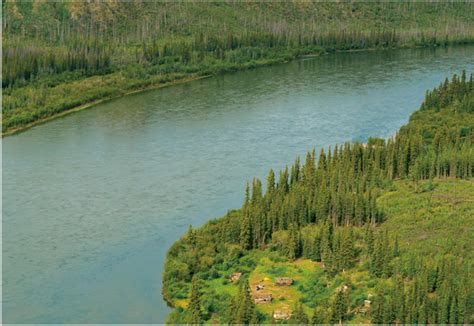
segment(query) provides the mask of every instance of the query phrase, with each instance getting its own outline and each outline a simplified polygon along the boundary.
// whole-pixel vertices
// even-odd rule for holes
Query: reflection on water
[[[426,89],[436,86],[445,76],[471,68],[474,61],[474,47],[457,47],[446,49],[433,49],[346,53],[301,60],[286,64],[216,77],[131,96],[104,104],[37,127],[4,140],[3,147],[3,317],[5,322],[108,323],[136,323],[163,322],[168,311],[160,295],[163,260],[167,247],[184,232],[189,224],[197,225],[225,213],[227,209],[240,206],[245,182],[254,176],[264,177],[269,168],[279,169],[313,146],[319,147],[350,140],[365,141],[368,136],[388,137],[394,133],[420,104]]]

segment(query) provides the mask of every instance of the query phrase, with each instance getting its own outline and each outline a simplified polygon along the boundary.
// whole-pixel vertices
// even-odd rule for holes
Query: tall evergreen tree
[[[343,288],[339,288],[333,301],[332,308],[332,315],[331,320],[333,323],[337,323],[341,324],[346,320],[346,316],[348,308],[348,292]]]
[[[188,311],[188,323],[193,325],[202,323],[202,315],[200,297],[201,297],[199,281],[195,275],[192,280],[191,294],[189,304],[187,309]]]
[[[242,281],[240,285],[239,291],[237,295],[237,305],[236,318],[233,324],[238,324],[247,325],[253,322],[257,321],[256,309],[255,304],[253,300],[251,295],[251,291],[248,279]]]
[[[310,322],[307,315],[304,311],[303,306],[302,304],[297,302],[295,306],[295,308],[289,321],[289,324],[306,325]]]

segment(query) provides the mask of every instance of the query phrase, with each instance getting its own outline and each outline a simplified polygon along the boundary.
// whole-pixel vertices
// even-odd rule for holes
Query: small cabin
[[[264,293],[266,294],[260,293],[262,294],[255,294],[254,297],[254,302],[257,304],[267,304],[271,303],[272,299],[272,294],[270,293]]]
[[[371,306],[371,300],[364,300],[364,305],[367,309],[368,308]]]
[[[287,285],[292,285],[293,283],[293,279],[289,277],[277,277],[276,280],[276,284],[280,286]]]
[[[279,310],[275,310],[273,314],[273,318],[276,320],[286,320],[290,319],[291,315],[291,312],[287,311]]]
[[[243,273],[235,272],[233,273],[232,273],[229,279],[230,282],[235,282],[239,280],[242,274]]]
[[[264,289],[264,285],[262,284],[257,284],[255,288],[256,288],[256,291],[259,291]]]

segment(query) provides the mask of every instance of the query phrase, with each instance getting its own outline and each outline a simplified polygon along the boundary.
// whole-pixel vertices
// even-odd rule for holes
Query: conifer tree
[[[385,304],[384,306],[385,300],[383,290],[379,287],[375,296],[371,308],[371,320],[372,324],[383,324],[384,322],[384,316]]]
[[[332,240],[332,231],[331,222],[325,222],[322,227],[321,240],[321,259],[325,264],[326,265],[331,266],[330,259],[332,262],[332,249],[333,245]]]
[[[240,244],[243,249],[248,250],[252,248],[253,239],[252,236],[252,225],[250,219],[250,215],[247,210],[244,213],[240,230]]]
[[[373,254],[374,250],[374,236],[373,231],[370,225],[368,224],[367,223],[366,230],[367,253],[370,258]]]
[[[230,304],[228,308],[228,312],[227,317],[228,315],[227,322],[228,324],[232,324],[236,322],[237,318],[237,314],[239,306],[238,302],[239,298],[238,296],[233,296],[231,299]]]
[[[289,230],[288,246],[287,250],[288,252],[288,258],[292,260],[293,260],[299,257],[300,253],[301,243],[300,234],[296,226],[292,224],[291,223]]]
[[[382,276],[383,270],[383,258],[384,254],[383,249],[381,236],[378,236],[375,241],[374,249],[371,258],[370,266],[370,270],[375,276],[380,277]]]
[[[298,155],[297,157],[293,166],[292,165],[290,180],[290,185],[293,185],[297,183],[299,179],[300,169],[300,160]]]
[[[315,237],[314,235],[313,241],[311,247],[311,256],[310,258],[315,261],[321,261],[321,239],[319,234],[318,233]]]
[[[342,238],[340,250],[339,254],[341,257],[341,264],[340,268],[344,269],[348,269],[352,267],[354,263],[355,257],[355,252],[353,234],[352,229],[349,229],[345,228],[342,234]]]
[[[332,308],[332,316],[331,320],[333,323],[337,323],[341,324],[345,321],[348,308],[348,293],[342,288],[340,288],[336,293],[336,295],[333,301]]]
[[[188,244],[189,242],[190,246],[195,247],[196,245],[196,236],[195,232],[192,227],[192,225],[189,225],[187,236]]]
[[[267,179],[267,192],[270,196],[273,195],[273,194],[275,190],[275,175],[273,170],[271,168],[270,170]]]
[[[396,276],[394,283],[394,289],[392,297],[393,309],[393,313],[395,318],[395,322],[398,324],[403,324],[404,322],[405,311],[404,306],[405,291],[404,290],[404,283],[403,278],[399,275]]]
[[[253,322],[258,321],[257,318],[255,303],[252,299],[250,287],[248,279],[240,282],[239,293],[238,291],[236,302],[237,302],[237,306],[235,314],[235,319],[233,324],[240,324],[247,325]]]
[[[294,312],[293,312],[291,317],[289,321],[290,324],[306,325],[310,322],[309,321],[308,317],[304,311],[303,306],[302,304],[297,302],[295,306]]]
[[[188,323],[193,325],[197,324],[201,324],[202,320],[202,315],[200,299],[201,294],[200,291],[200,287],[198,278],[195,275],[192,280],[192,284],[191,293],[189,304],[187,310],[188,308]]]

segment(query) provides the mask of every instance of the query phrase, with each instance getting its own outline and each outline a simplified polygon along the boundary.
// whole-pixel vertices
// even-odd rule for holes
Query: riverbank
[[[214,75],[288,61],[301,57],[333,52],[444,46],[474,42],[473,12],[471,3],[447,4],[401,4],[271,3],[237,3],[224,1],[220,3],[144,3],[139,5],[123,3],[103,3],[93,7],[66,3],[57,5],[10,2],[6,4],[4,10],[2,71],[3,109],[2,131],[4,135],[17,132],[36,124],[51,120],[67,111],[76,112],[78,108],[86,108],[100,100],[121,97],[131,92],[171,85],[180,80],[192,80],[194,76]]]
[[[396,131],[420,102],[425,90],[435,86],[448,75],[474,65],[474,47],[458,47],[446,49],[424,49],[401,51],[372,51],[353,55],[335,54],[216,77],[125,97],[4,139],[4,208],[5,250],[10,253],[5,264],[5,294],[9,299],[3,317],[10,323],[52,322],[113,323],[123,322],[163,324],[169,312],[160,294],[165,253],[174,241],[186,232],[189,223],[198,228],[212,216],[221,216],[230,208],[240,206],[246,181],[255,176],[265,177],[268,167],[279,169],[314,145],[317,149],[349,139],[364,142],[369,135],[388,137]]]
[[[390,51],[402,49],[438,47],[436,46],[423,46],[414,44],[410,46],[406,44],[395,48],[374,48],[339,50],[324,50],[319,48],[307,53],[297,49],[291,54],[286,53],[280,58],[275,58],[255,60],[241,64],[224,64],[212,68],[202,67],[197,71],[189,74],[183,73],[173,73],[165,75],[159,75],[149,76],[141,80],[134,78],[128,78],[121,72],[103,76],[94,76],[53,87],[60,95],[61,99],[59,103],[55,100],[58,96],[54,94],[49,99],[51,103],[45,105],[33,114],[37,115],[39,119],[33,119],[28,115],[25,122],[20,122],[12,127],[6,127],[2,133],[2,137],[13,135],[24,131],[30,128],[65,116],[69,114],[81,111],[102,103],[136,93],[168,87],[225,73],[247,70],[270,65],[285,63],[292,60],[309,58],[336,53],[347,52],[382,51]],[[45,116],[41,115],[42,110],[49,112]],[[449,44],[442,47],[455,46],[459,44]],[[3,119],[9,119],[5,112]],[[467,43],[474,44],[474,39]],[[35,92],[31,88],[28,92]],[[39,101],[48,101],[43,98]]]
[[[426,95],[419,110],[412,113],[408,123],[400,128],[396,138],[386,141],[375,138],[365,146],[348,142],[330,152],[321,151],[317,160],[316,151],[308,152],[304,164],[297,158],[293,166],[281,171],[277,180],[272,169],[268,172],[266,192],[262,192],[262,182],[254,177],[251,188],[247,185],[242,209],[235,210],[196,229],[192,228],[171,246],[167,254],[163,276],[163,297],[174,309],[167,319],[168,324],[183,324],[194,318],[203,324],[240,323],[251,318],[255,324],[273,323],[283,310],[293,324],[308,324],[308,315],[313,317],[311,324],[325,324],[341,322],[364,324],[396,323],[405,321],[428,323],[448,319],[445,315],[437,316],[437,302],[410,307],[420,317],[413,317],[410,311],[396,316],[389,312],[388,317],[377,315],[377,311],[400,311],[386,294],[402,299],[400,306],[411,301],[411,290],[445,267],[447,262],[454,261],[451,282],[467,279],[471,269],[466,254],[474,244],[465,228],[471,224],[472,212],[466,211],[474,194],[466,190],[472,185],[471,155],[472,151],[471,136],[467,131],[474,121],[472,78],[464,71]],[[465,324],[474,308],[462,300],[461,314],[453,313],[449,319]],[[441,285],[432,288],[421,288],[424,298],[433,293],[436,299],[444,295]],[[454,297],[460,297],[472,290],[474,283],[463,280],[464,288]],[[282,288],[277,280],[282,277],[289,277],[291,282]],[[448,240],[455,234],[459,236],[455,245]],[[407,156],[406,147],[412,148],[413,156]],[[234,273],[238,273],[240,280],[229,279]],[[235,312],[252,311],[252,316],[240,314]],[[437,139],[442,139],[439,146],[433,146]],[[457,216],[456,223],[452,223],[452,216]],[[420,246],[416,237],[424,240]],[[440,299],[441,308],[447,302]],[[345,305],[338,311],[341,301]]]
[[[13,135],[27,130],[37,125],[43,124],[50,121],[63,117],[67,115],[87,109],[106,102],[137,93],[168,87],[187,82],[207,78],[211,75],[207,75],[205,76],[193,76],[185,78],[175,81],[164,84],[158,85],[153,85],[148,87],[136,89],[116,96],[109,97],[105,97],[101,99],[88,103],[83,104],[79,106],[56,114],[52,116],[46,117],[20,127],[14,128],[2,133],[2,137]]]
[[[144,80],[127,79],[122,76],[121,72],[103,76],[95,76],[67,84],[56,86],[59,88],[58,93],[67,93],[77,92],[78,97],[84,97],[84,100],[77,99],[73,96],[64,100],[72,103],[67,103],[61,102],[59,107],[54,110],[59,112],[10,128],[2,132],[2,137],[13,135],[24,131],[37,125],[45,123],[67,115],[87,109],[99,104],[133,94],[172,86],[183,83],[201,79],[229,72],[241,71],[275,64],[289,62],[290,58],[275,59],[261,60],[249,62],[243,64],[229,65],[224,66],[210,73],[205,70],[195,73],[188,74],[176,73],[165,75],[156,75]],[[97,95],[96,91],[100,88],[106,89]],[[77,91],[85,86],[88,88],[83,92]],[[86,94],[88,90],[92,92],[91,97]]]

